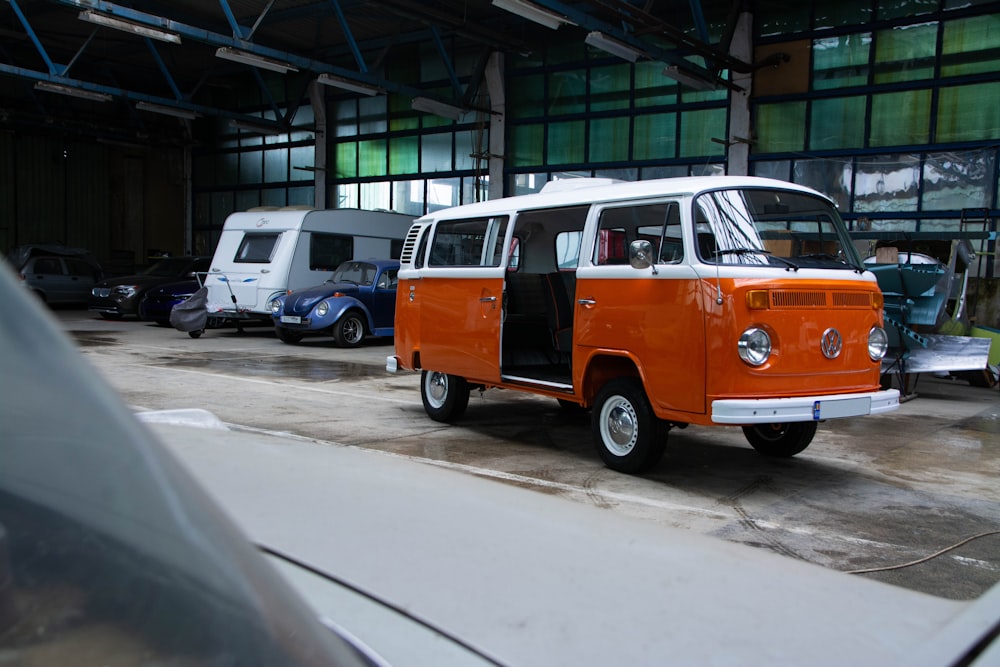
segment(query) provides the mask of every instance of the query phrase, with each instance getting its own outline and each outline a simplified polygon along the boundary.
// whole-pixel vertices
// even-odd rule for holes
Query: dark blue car
[[[362,343],[366,335],[393,336],[397,277],[400,264],[398,260],[351,260],[341,264],[327,281],[321,285],[292,291],[271,301],[270,306],[278,338],[287,343],[298,343],[307,334],[331,334],[339,347],[356,347]]]
[[[138,314],[140,319],[146,321],[153,321],[162,326],[170,326],[170,313],[174,306],[186,300],[201,286],[197,279],[191,279],[166,284],[149,289],[139,304]]]

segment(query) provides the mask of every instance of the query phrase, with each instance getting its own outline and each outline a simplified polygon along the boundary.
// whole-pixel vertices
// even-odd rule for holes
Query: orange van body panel
[[[576,298],[595,301],[594,305],[576,305],[574,324],[574,387],[578,397],[586,384],[584,375],[590,372],[592,357],[599,355],[620,355],[631,359],[638,369],[654,409],[659,413],[666,410],[695,413],[705,413],[705,355],[706,347],[699,281],[692,279],[659,279],[644,277],[635,279],[578,279]]]

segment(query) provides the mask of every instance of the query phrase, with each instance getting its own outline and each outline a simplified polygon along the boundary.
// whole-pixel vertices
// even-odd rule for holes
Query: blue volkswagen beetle
[[[317,286],[291,291],[270,301],[270,307],[278,338],[285,343],[298,343],[307,334],[331,334],[339,347],[355,347],[361,344],[366,335],[393,336],[397,277],[400,264],[398,260],[351,260],[341,264],[327,281]]]

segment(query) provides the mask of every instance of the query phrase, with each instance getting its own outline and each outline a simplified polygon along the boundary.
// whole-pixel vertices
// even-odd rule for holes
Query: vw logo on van
[[[821,340],[821,348],[825,357],[829,359],[834,359],[839,356],[842,349],[842,338],[839,332],[833,328],[829,328],[823,334]]]

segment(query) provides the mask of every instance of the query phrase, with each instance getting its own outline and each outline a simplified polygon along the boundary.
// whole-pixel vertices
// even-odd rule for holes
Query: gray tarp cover
[[[180,331],[185,332],[199,331],[205,329],[208,315],[206,307],[208,290],[204,285],[183,302],[173,307],[170,314],[170,324]]]

